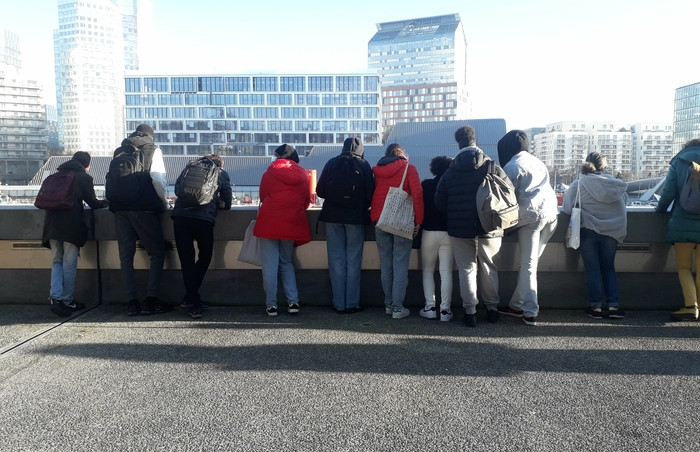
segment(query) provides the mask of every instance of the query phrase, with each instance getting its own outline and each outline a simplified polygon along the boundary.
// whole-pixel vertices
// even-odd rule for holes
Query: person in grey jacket
[[[626,235],[627,223],[626,209],[627,193],[627,184],[605,172],[607,160],[601,153],[592,152],[587,157],[581,169],[581,176],[572,183],[565,195],[562,210],[569,215],[576,203],[577,192],[580,192],[581,224],[579,249],[584,265],[590,305],[585,311],[588,316],[597,319],[603,318],[602,308],[603,302],[603,288],[607,301],[608,317],[612,319],[622,319],[626,315],[619,305],[618,288],[614,263],[618,243],[622,243]]]
[[[671,313],[671,319],[678,321],[698,321],[698,297],[700,293],[700,272],[693,278],[692,267],[695,260],[696,270],[700,268],[700,253],[698,249],[700,242],[700,215],[694,215],[687,212],[682,208],[678,200],[680,194],[688,173],[689,166],[693,163],[700,164],[700,139],[694,139],[687,142],[679,153],[671,159],[669,172],[666,179],[660,200],[656,208],[656,212],[665,214],[673,202],[665,240],[674,246],[678,274],[684,300],[684,307]]]
[[[529,139],[523,130],[511,130],[497,144],[500,164],[514,185],[519,206],[519,217],[517,227],[518,244],[520,249],[520,261],[517,284],[508,306],[498,310],[503,314],[521,318],[525,324],[533,326],[537,324],[539,309],[537,294],[537,270],[539,259],[556,228],[558,212],[556,195],[549,181],[549,173],[543,162],[529,152]]]

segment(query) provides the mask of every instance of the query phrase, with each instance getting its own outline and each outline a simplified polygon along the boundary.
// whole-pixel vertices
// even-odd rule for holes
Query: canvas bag
[[[580,236],[581,214],[580,190],[581,180],[579,176],[577,187],[577,193],[575,202],[571,212],[570,219],[566,235],[566,246],[577,250],[580,245]]]
[[[700,214],[700,165],[695,162],[689,162],[686,179],[681,189],[679,196],[679,202],[682,208],[688,213],[698,215]]]
[[[181,172],[175,183],[175,194],[184,207],[194,207],[209,204],[213,199],[219,187],[218,181],[221,170],[214,161],[203,156],[202,158],[190,161]]]
[[[61,170],[48,176],[42,183],[34,203],[37,208],[48,210],[69,210],[73,208],[75,204],[75,172],[68,170]]]
[[[390,187],[384,203],[383,209],[377,222],[376,227],[383,231],[409,239],[413,239],[413,234],[415,227],[415,218],[412,198],[403,188],[407,173],[408,167],[408,161],[407,163],[399,187]]]
[[[259,238],[253,234],[256,221],[254,218],[249,224],[245,232],[244,238],[238,258],[238,261],[262,267],[262,259]]]

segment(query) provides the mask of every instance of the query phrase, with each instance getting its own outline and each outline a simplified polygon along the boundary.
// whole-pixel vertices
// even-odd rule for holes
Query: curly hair
[[[451,157],[443,156],[436,156],[431,160],[430,165],[430,171],[433,175],[438,176],[442,176],[449,167],[453,159]]]

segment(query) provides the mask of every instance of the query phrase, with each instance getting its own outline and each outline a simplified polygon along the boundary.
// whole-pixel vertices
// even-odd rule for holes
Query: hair
[[[700,138],[696,138],[690,140],[684,144],[682,149],[685,149],[691,147],[695,147],[700,146]]]
[[[606,157],[602,154],[598,152],[590,152],[586,158],[585,162],[582,164],[581,171],[582,174],[589,174],[597,172],[604,171],[607,167],[607,161]]]
[[[467,125],[455,130],[454,137],[460,148],[462,148],[476,145],[475,133],[474,129]]]
[[[449,157],[445,156],[437,156],[432,159],[430,163],[430,171],[433,175],[438,176],[442,176],[449,167],[453,159]]]
[[[203,158],[209,159],[213,161],[219,168],[223,169],[224,167],[224,162],[222,158],[218,155],[214,154],[208,154],[210,155],[205,155]]]
[[[385,154],[386,157],[393,156],[403,157],[407,157],[407,155],[404,149],[397,143],[391,143],[387,148]]]

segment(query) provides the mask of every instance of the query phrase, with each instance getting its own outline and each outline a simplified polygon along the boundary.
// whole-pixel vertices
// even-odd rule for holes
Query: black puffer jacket
[[[215,224],[218,210],[230,210],[232,202],[232,191],[229,174],[223,170],[219,173],[218,184],[218,188],[212,201],[205,205],[189,207],[183,206],[180,200],[176,199],[174,208],[171,217],[174,219],[179,217],[188,218],[192,218],[209,222]],[[219,202],[223,202],[223,206],[219,206]]]
[[[447,213],[447,231],[450,236],[461,238],[474,238],[480,236],[495,237],[502,236],[504,232],[500,231],[487,234],[481,225],[475,200],[478,188],[485,178],[488,168],[485,162],[492,160],[476,146],[461,149],[441,178],[438,184],[435,196],[435,204],[438,210]],[[503,178],[508,178],[500,166],[496,165],[495,170],[497,175]]]
[[[46,211],[42,239],[42,246],[50,248],[49,239],[64,241],[81,247],[87,242],[88,228],[83,219],[83,201],[93,209],[105,208],[109,206],[107,201],[97,199],[94,190],[93,178],[86,171],[82,164],[74,158],[58,166],[58,171],[75,171],[75,181],[76,185],[74,205],[72,209],[63,211]]]

